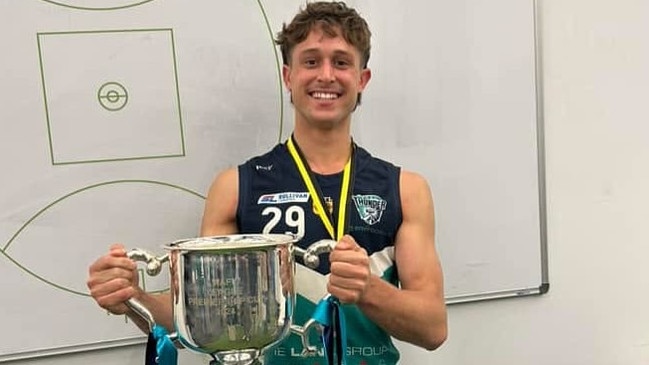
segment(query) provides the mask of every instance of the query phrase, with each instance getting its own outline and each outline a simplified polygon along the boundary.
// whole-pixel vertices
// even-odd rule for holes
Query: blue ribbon
[[[149,334],[146,351],[145,365],[177,365],[178,352],[175,346],[169,337],[166,329],[162,326],[154,325],[151,333]]]
[[[322,339],[325,351],[326,358],[329,365],[346,365],[346,356],[347,340],[345,319],[344,312],[338,299],[329,295],[321,300],[316,307],[312,318],[323,326]]]

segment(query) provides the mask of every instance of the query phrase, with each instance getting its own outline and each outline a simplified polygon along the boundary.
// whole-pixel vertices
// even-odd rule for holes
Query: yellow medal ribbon
[[[312,172],[291,136],[287,142],[287,147],[312,198],[315,211],[324,224],[331,238],[337,241],[345,234],[345,220],[348,197],[352,177],[351,173],[354,154],[354,147],[352,143],[352,153],[344,168],[339,202],[337,230],[335,235],[330,215],[323,206],[321,191],[317,188],[311,177]],[[345,319],[344,313],[337,298],[328,295],[320,301],[312,318],[322,325],[324,329],[322,336],[327,361],[329,365],[337,364],[347,365],[346,356],[347,341]]]
[[[311,178],[310,171],[297,148],[291,135],[287,142],[287,147],[312,198],[316,214],[320,217],[332,239],[338,240],[344,235],[346,212],[349,191],[351,178],[351,167],[352,157],[346,162],[343,172],[343,177],[340,195],[336,235],[329,215],[325,209],[323,204],[322,199]]]

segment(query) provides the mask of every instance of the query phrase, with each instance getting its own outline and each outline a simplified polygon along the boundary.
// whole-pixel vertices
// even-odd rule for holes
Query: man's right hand
[[[123,245],[119,244],[111,245],[108,253],[95,261],[89,268],[89,276],[87,280],[87,285],[94,300],[103,308],[114,314],[126,314],[129,310],[125,303],[129,299],[142,293],[138,285],[138,277],[137,266],[135,262],[127,257],[126,251]]]

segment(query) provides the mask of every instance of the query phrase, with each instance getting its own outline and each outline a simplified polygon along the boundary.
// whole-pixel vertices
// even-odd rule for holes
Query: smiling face
[[[364,90],[371,76],[370,70],[361,66],[361,54],[356,48],[345,41],[338,30],[336,37],[328,35],[319,28],[313,28],[307,38],[295,46],[292,51],[289,64],[283,67],[283,78],[286,86],[290,93],[295,109],[296,125],[305,123],[320,128],[330,129],[340,125],[349,126],[350,116],[356,106],[358,95]]]

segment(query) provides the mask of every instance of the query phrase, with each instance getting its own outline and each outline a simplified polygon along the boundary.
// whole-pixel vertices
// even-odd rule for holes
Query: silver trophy
[[[294,291],[295,255],[303,256],[306,266],[317,267],[319,260],[318,255],[332,250],[335,244],[332,240],[317,241],[304,251],[293,244],[299,239],[295,235],[269,234],[253,235],[226,235],[179,240],[164,246],[167,254],[158,258],[141,249],[130,251],[127,255],[134,261],[146,262],[148,275],[158,275],[164,262],[169,262],[170,284],[175,332],[167,336],[173,341],[192,351],[211,355],[213,364],[234,365],[248,365],[260,360],[263,351],[283,340],[291,331],[301,336],[304,356],[316,353],[317,349],[309,343],[307,334],[320,325],[311,320],[302,326],[292,325],[292,319],[296,300]],[[126,304],[148,322],[150,329],[156,324],[151,312],[135,299],[130,299]]]

